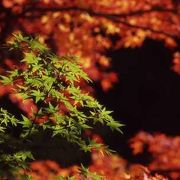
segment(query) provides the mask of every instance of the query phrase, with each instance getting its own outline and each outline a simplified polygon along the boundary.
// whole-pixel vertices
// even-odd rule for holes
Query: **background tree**
[[[105,53],[107,49],[130,48],[141,46],[146,38],[156,39],[163,42],[176,53],[175,57],[177,57],[180,29],[179,28],[180,23],[179,12],[179,3],[172,0],[164,0],[166,1],[154,0],[150,1],[146,0],[127,0],[120,1],[118,0],[105,0],[98,2],[91,0],[83,1],[79,0],[71,1],[55,0],[51,1],[45,0],[34,1],[4,0],[1,3],[1,37],[0,41],[3,45],[12,32],[20,31],[32,35],[37,34],[41,37],[41,41],[48,43],[49,45],[57,54],[62,55],[70,53],[80,56],[83,62],[84,68],[93,80],[100,81],[104,90],[108,90],[114,82],[117,82],[117,75],[110,71],[110,60]],[[1,52],[2,59],[6,59],[5,53]],[[176,59],[176,66],[178,63],[177,58]]]

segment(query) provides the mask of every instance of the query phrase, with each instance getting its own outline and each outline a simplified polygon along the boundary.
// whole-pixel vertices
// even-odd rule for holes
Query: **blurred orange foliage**
[[[99,1],[93,0],[88,0],[84,1],[80,0],[41,0],[37,1],[23,0],[2,0],[0,4],[0,17],[1,21],[0,26],[0,35],[1,33],[0,43],[3,43],[9,39],[12,33],[19,31],[23,32],[26,34],[39,35],[41,41],[48,43],[50,47],[60,55],[69,54],[80,56],[80,61],[92,79],[96,81],[101,81],[102,88],[106,91],[113,87],[113,83],[116,83],[117,75],[113,79],[110,69],[111,64],[108,57],[105,54],[106,50],[110,49],[112,50],[122,48],[131,48],[140,47],[146,38],[154,39],[159,41],[163,41],[166,46],[171,49],[175,49],[179,43],[180,29],[180,3],[173,0],[120,0],[103,0]],[[5,53],[2,53],[4,61],[5,62],[7,57]],[[179,71],[175,67],[175,72]]]
[[[145,132],[139,132],[137,135],[130,140],[130,147],[132,148],[133,152],[134,155],[141,154],[145,151],[147,151],[152,157],[152,159],[148,166],[149,169],[154,172],[160,172],[166,174],[167,174],[173,179],[179,179],[180,177],[180,136],[175,137],[171,137],[163,134],[158,133],[154,134],[150,134]]]
[[[90,172],[95,172],[99,174],[100,175],[102,175],[104,180],[167,180],[167,178],[156,173],[153,176],[150,171],[147,167],[139,164],[129,164],[126,160],[115,154],[109,155],[108,155],[102,150],[100,151],[94,150],[91,155],[92,161],[88,168]],[[67,177],[72,176],[74,176],[76,180],[84,180],[86,179],[93,180],[91,177],[87,178],[83,177],[80,171],[80,167],[76,165],[67,168],[63,168],[59,166],[56,162],[48,160],[44,161],[36,161],[31,163],[29,171],[21,172],[23,173],[31,175],[35,180],[48,179],[46,180],[55,179],[59,176]],[[97,135],[93,135],[93,138],[97,140],[98,141],[102,142],[102,139]]]

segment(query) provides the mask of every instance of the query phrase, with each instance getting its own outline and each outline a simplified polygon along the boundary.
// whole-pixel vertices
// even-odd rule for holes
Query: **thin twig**
[[[93,10],[88,8],[72,7],[57,7],[49,8],[33,7],[29,7],[31,8],[27,8],[23,13],[24,14],[28,12],[50,12],[67,11],[85,12],[93,16],[97,16],[109,18],[119,18],[132,16],[145,14],[155,12],[167,13],[172,13],[177,15],[180,14],[180,12],[176,9],[169,8],[153,7],[151,9],[145,10],[141,10],[131,11],[128,13],[111,13],[97,12]]]

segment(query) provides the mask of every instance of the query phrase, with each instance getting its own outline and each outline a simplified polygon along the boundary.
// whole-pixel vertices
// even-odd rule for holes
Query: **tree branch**
[[[172,13],[176,15],[180,15],[180,11],[176,10],[178,9],[168,8],[157,7],[153,7],[150,9],[146,10],[142,10],[132,11],[128,13],[110,13],[98,12],[94,11],[91,9],[76,7],[57,7],[49,8],[33,7],[29,7],[31,8],[27,8],[23,13],[32,12],[51,12],[66,11],[83,12],[85,12],[92,16],[97,16],[109,18],[122,18],[139,15],[155,12],[168,13]]]
[[[111,20],[117,23],[119,23],[132,28],[139,29],[143,29],[144,30],[154,32],[152,33],[162,34],[169,37],[175,39],[176,40],[180,37],[177,35],[175,35],[164,31],[156,30],[146,26],[134,25],[133,25],[126,21],[115,19]]]
[[[29,12],[35,12],[39,13],[52,12],[69,11],[76,12],[85,12],[89,14],[91,16],[101,17],[106,18],[116,23],[119,23],[129,27],[139,29],[148,30],[154,33],[161,34],[170,37],[174,39],[178,39],[179,36],[164,31],[156,30],[146,26],[134,25],[133,25],[128,22],[124,20],[121,19],[124,18],[135,16],[141,16],[139,15],[155,12],[168,13],[172,13],[178,15],[180,15],[180,12],[175,9],[167,9],[159,7],[154,7],[148,10],[139,10],[128,13],[110,14],[111,13],[96,12],[90,9],[75,7],[67,7],[63,8],[59,7],[60,8],[53,7],[55,8],[49,8],[31,7],[27,9],[22,13],[24,14],[26,18],[35,18],[40,16],[38,14],[37,16],[33,14],[28,15]]]
[[[154,174],[158,173],[159,174],[165,174],[174,172],[179,173],[180,173],[180,168],[171,168],[167,169],[157,169],[151,170],[151,173]]]

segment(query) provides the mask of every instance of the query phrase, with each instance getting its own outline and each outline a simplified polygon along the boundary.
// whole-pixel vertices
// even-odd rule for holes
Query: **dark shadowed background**
[[[102,133],[107,144],[110,144],[111,148],[116,150],[122,155],[129,157],[129,150],[127,147],[128,139],[141,130],[149,132],[162,132],[171,135],[178,135],[180,131],[179,121],[180,123],[180,76],[173,72],[172,67],[172,58],[170,50],[165,47],[162,43],[147,39],[141,48],[131,49],[124,49],[108,52],[108,54],[112,59],[112,69],[119,74],[119,83],[115,85],[113,89],[108,92],[103,92],[98,84],[95,85],[98,100],[110,109],[114,111],[113,115],[115,119],[120,121],[126,125],[123,129],[123,136],[117,133],[105,132],[102,127]]]

